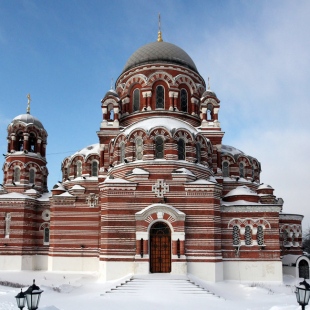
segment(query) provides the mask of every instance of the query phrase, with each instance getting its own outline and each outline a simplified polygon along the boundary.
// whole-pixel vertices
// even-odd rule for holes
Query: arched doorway
[[[169,226],[163,222],[157,222],[153,224],[150,230],[150,273],[167,273],[171,272],[171,232]]]
[[[299,278],[309,279],[309,265],[307,261],[303,259],[303,260],[300,261],[298,266],[299,268]]]

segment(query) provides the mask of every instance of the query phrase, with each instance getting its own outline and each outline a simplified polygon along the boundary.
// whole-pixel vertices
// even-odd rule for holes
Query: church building
[[[309,259],[302,255],[302,215],[284,213],[282,199],[275,197],[273,187],[260,181],[261,165],[258,159],[222,142],[224,134],[220,121],[220,100],[205,82],[190,56],[180,47],[162,40],[162,34],[159,30],[157,41],[142,46],[129,57],[113,88],[106,93],[101,101],[102,120],[97,131],[98,141],[63,159],[61,164],[62,178],[49,193],[47,186],[48,171],[46,153],[48,134],[40,120],[30,114],[30,97],[29,95],[27,113],[15,117],[7,127],[7,149],[3,163],[4,180],[0,187],[0,270],[34,270],[88,272],[98,272],[103,280],[112,280],[132,274],[167,273],[178,275],[191,274],[208,281],[238,280],[245,281],[282,281],[283,272],[309,278]]]

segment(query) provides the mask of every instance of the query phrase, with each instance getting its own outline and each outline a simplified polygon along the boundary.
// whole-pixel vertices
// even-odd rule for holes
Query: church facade
[[[42,123],[28,112],[14,118],[8,126],[7,151],[3,165],[4,179],[0,191],[0,270],[95,271],[106,281],[132,274],[167,273],[183,275],[189,273],[208,281],[236,280],[253,281],[282,281],[283,257],[296,257],[295,265],[286,266],[294,276],[309,276],[309,260],[302,256],[302,215],[283,213],[283,199],[273,196],[274,189],[260,180],[261,166],[259,160],[231,146],[221,144],[224,134],[219,120],[220,100],[205,82],[189,55],[178,46],[163,41],[159,31],[157,41],[144,45],[131,55],[115,84],[115,88],[107,92],[101,102],[102,119],[98,133],[98,144],[88,146],[63,160],[61,164],[62,180],[48,193],[47,184],[48,171],[46,157],[47,133]]]

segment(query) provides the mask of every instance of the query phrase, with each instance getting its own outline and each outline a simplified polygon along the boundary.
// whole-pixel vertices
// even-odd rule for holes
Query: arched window
[[[110,120],[110,121],[114,120],[114,109],[113,104],[109,104],[107,108],[108,114],[108,120]]]
[[[17,146],[17,151],[23,151],[24,143],[24,137],[22,132],[20,132],[19,134],[18,132],[17,141],[18,145]]]
[[[50,235],[50,231],[49,227],[45,227],[43,232],[44,234],[44,236],[43,241],[44,245],[48,245],[49,243]]]
[[[96,161],[92,161],[91,166],[91,176],[98,176],[98,162]]]
[[[196,157],[197,163],[201,163],[201,147],[200,143],[196,143]]]
[[[81,177],[82,175],[82,163],[81,161],[77,161],[76,164],[76,177]]]
[[[141,137],[138,137],[135,142],[136,150],[136,159],[138,160],[142,160],[143,156],[143,141]]]
[[[35,152],[36,141],[36,137],[35,137],[34,133],[30,133],[29,140],[29,147],[28,151],[31,152]]]
[[[181,89],[180,96],[180,105],[181,111],[186,112],[188,111],[188,95],[186,89]]]
[[[258,226],[257,229],[257,244],[261,246],[264,245],[264,231],[262,226]]]
[[[30,169],[29,172],[29,182],[30,184],[34,184],[35,182],[35,170],[34,169]]]
[[[179,139],[178,142],[178,159],[181,160],[185,160],[185,143],[184,139]]]
[[[164,107],[164,87],[162,86],[157,86],[156,91],[156,109],[163,109]]]
[[[70,176],[70,166],[69,165],[64,169],[66,169],[67,177],[68,179]]]
[[[300,261],[298,266],[299,272],[299,278],[309,279],[309,265],[307,261],[303,259],[301,260]]]
[[[164,141],[162,137],[161,136],[157,136],[155,139],[155,157],[156,159],[160,159],[164,158]]]
[[[125,143],[123,142],[121,142],[119,146],[120,150],[120,163],[123,163],[125,159]]]
[[[135,111],[139,111],[140,109],[140,91],[139,89],[135,89],[133,93],[133,109],[134,113]]]
[[[13,181],[16,182],[20,182],[20,167],[16,166],[14,169]]]
[[[207,120],[213,120],[213,106],[210,102],[207,106]]]
[[[229,177],[229,163],[226,161],[225,160],[222,164],[222,169],[223,177]]]
[[[234,225],[233,228],[233,245],[236,246],[240,245],[240,230],[238,226],[236,225]]]
[[[288,232],[289,231],[285,230],[283,232],[283,244],[284,246],[288,246],[289,245],[288,236]]]
[[[245,228],[245,245],[249,245],[248,246],[252,245],[252,230],[250,226],[248,224]]]
[[[244,178],[245,174],[244,173],[244,164],[245,163],[241,162],[239,164],[239,173],[240,177]]]

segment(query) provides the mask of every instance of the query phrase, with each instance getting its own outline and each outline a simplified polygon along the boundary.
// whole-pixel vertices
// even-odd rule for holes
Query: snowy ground
[[[293,310],[302,309],[297,304],[294,292],[295,286],[301,280],[290,277],[284,277],[284,283],[244,283],[228,281],[213,283],[200,281],[196,278],[190,277],[195,282],[214,294],[195,294],[181,293],[165,287],[164,283],[171,279],[170,275],[160,275],[164,286],[152,287],[131,293],[106,293],[127,279],[110,282],[102,282],[98,280],[97,274],[64,273],[23,271],[24,272],[0,272],[0,282],[7,281],[18,284],[25,289],[32,284],[32,280],[36,279],[36,283],[43,291],[39,309],[44,310],[97,310],[117,310],[123,309],[130,310],[173,310],[204,309],[229,310]],[[17,309],[15,297],[21,289],[7,286],[0,286],[0,310]]]

